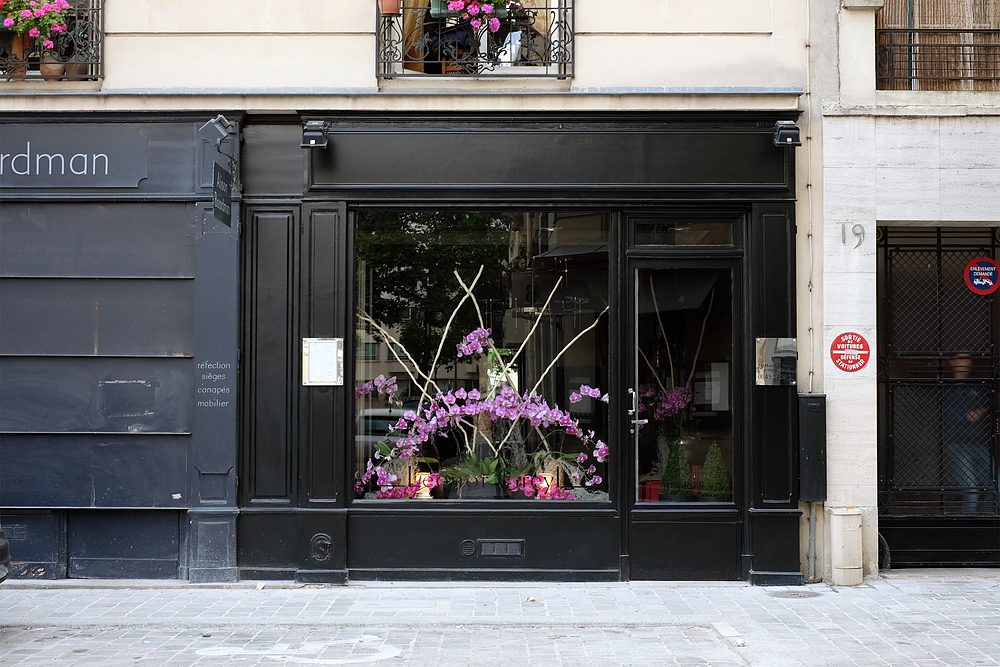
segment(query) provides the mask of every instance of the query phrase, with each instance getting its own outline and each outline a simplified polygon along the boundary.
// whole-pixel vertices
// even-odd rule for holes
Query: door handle
[[[628,416],[637,416],[639,399],[637,392],[633,389],[629,387],[628,391],[632,400],[632,407],[628,411]],[[636,430],[636,426],[644,425],[648,423],[648,419],[632,419],[631,422],[630,434],[635,434]]]

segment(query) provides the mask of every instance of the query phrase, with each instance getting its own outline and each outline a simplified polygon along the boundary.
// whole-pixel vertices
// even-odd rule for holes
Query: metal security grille
[[[885,0],[883,7],[876,14],[876,64],[877,88],[881,90],[1000,90],[1000,0]]]
[[[896,515],[997,515],[997,444],[996,391],[998,375],[997,326],[997,293],[980,296],[967,287],[964,277],[966,265],[977,256],[997,257],[997,238],[995,229],[950,230],[919,228],[880,228],[879,233],[879,374],[880,426],[879,449],[880,513]]]

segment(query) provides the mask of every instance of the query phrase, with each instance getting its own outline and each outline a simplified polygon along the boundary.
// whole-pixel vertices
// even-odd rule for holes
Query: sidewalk
[[[168,666],[214,665],[372,665],[427,667],[467,665],[525,666],[710,665],[722,667],[803,665],[902,666],[1000,665],[1000,570],[897,570],[853,588],[816,584],[799,587],[753,587],[727,582],[588,584],[445,584],[387,583],[340,586],[297,585],[287,582],[242,582],[231,585],[191,585],[179,582],[69,580],[56,582],[10,581],[0,585],[0,664],[4,667],[46,665]]]

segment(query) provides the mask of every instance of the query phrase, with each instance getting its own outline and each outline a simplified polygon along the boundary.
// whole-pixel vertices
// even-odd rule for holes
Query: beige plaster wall
[[[333,90],[378,90],[374,61],[376,18],[375,0],[331,0],[319,3],[302,0],[223,0],[207,4],[194,0],[165,3],[148,0],[105,0],[105,79],[95,86],[76,86],[85,90],[163,92],[219,91],[253,94],[274,90],[314,93]],[[807,53],[805,33],[806,11],[804,3],[787,0],[712,0],[696,3],[689,0],[641,0],[628,6],[628,11],[609,11],[605,4],[576,0],[576,74],[572,80],[498,82],[496,77],[485,76],[472,84],[480,89],[553,90],[607,88],[801,88],[805,86]],[[468,89],[470,81],[448,77],[420,77],[416,80],[384,82],[387,91],[431,88],[440,91],[440,108],[462,107],[464,99],[447,96],[452,86]],[[36,91],[47,93],[75,87],[71,83],[37,82]],[[408,107],[405,100],[385,101],[386,107]],[[24,86],[4,84],[12,92]]]

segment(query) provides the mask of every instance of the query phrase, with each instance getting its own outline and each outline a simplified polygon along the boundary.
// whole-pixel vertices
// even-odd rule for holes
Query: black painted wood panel
[[[133,434],[100,436],[72,434],[62,435],[5,434],[0,437],[0,467],[3,471],[3,484],[0,488],[0,505],[7,507],[184,507],[192,504],[187,487],[187,456],[190,436]]]
[[[46,189],[57,192],[57,196],[78,198],[105,197],[139,197],[151,195],[190,195],[211,190],[200,186],[201,144],[197,137],[198,128],[211,116],[207,113],[192,114],[165,122],[123,123],[112,120],[95,122],[92,114],[64,116],[39,125],[37,113],[33,116],[5,113],[0,135],[5,154],[20,153],[31,143],[31,176],[25,179],[13,178],[10,172],[0,185],[0,197],[35,197]],[[70,173],[72,156],[77,153],[107,155],[108,173],[113,174],[117,166],[129,165],[129,179],[117,178],[106,180],[96,178],[82,179],[77,187]],[[61,167],[57,157],[52,171],[59,177],[49,177],[47,157],[38,162],[38,154],[64,153],[65,169]],[[239,114],[228,113],[229,120],[239,121]],[[233,148],[224,146],[225,151],[233,155]],[[103,157],[97,165],[104,167]],[[23,170],[23,161],[17,165]]]
[[[193,278],[195,274],[195,226],[194,205],[185,203],[162,203],[155,205],[140,203],[88,203],[50,202],[40,203],[3,203],[0,218],[0,274],[5,277],[138,277]]]
[[[259,124],[249,123],[244,126],[242,152],[244,158],[242,176],[245,194],[257,197],[271,195],[301,195],[305,188],[305,177],[308,151],[299,147],[302,135],[302,126],[295,117],[294,122],[285,124]]]
[[[307,218],[307,229],[303,235],[304,247],[303,279],[308,281],[305,287],[309,297],[303,310],[304,317],[302,337],[346,337],[346,321],[349,304],[345,302],[346,281],[350,279],[346,274],[346,204],[322,205],[307,208],[303,213]],[[302,391],[309,437],[302,442],[303,450],[300,460],[306,464],[300,474],[307,482],[306,497],[309,503],[344,503],[342,498],[338,499],[346,439],[344,401],[345,387],[304,387]]]
[[[517,510],[505,501],[499,501],[495,509],[476,508],[463,511],[449,511],[442,507],[423,510],[401,507],[396,511],[359,511],[356,507],[348,517],[347,568],[419,570],[439,570],[441,579],[462,579],[465,572],[480,570],[601,570],[618,574],[619,521],[612,513],[562,512],[553,509],[547,512]],[[519,554],[492,556],[484,552],[481,542],[485,540],[524,541]]]
[[[653,521],[632,520],[629,535],[631,579],[660,580],[739,580],[739,558],[740,530],[734,512],[718,517],[706,517],[691,511],[687,516]]]
[[[298,234],[297,218],[292,210],[286,208],[275,210],[256,209],[251,212],[249,269],[251,281],[245,317],[249,338],[244,369],[247,380],[247,431],[244,436],[247,487],[244,502],[264,499],[290,501],[293,494],[292,475],[295,468],[291,446],[292,420],[296,417],[290,394],[298,373],[293,365],[299,354],[299,346],[294,336],[292,323],[295,304],[293,294],[298,285],[291,275],[294,241]]]
[[[0,280],[0,354],[13,355],[185,356],[194,355],[194,280],[104,279],[8,279]]]
[[[329,184],[347,188],[368,184],[391,183],[393,188],[433,185],[463,186],[562,185],[588,185],[602,189],[632,185],[693,186],[731,189],[741,187],[784,187],[785,175],[782,160],[776,158],[771,132],[725,131],[710,134],[688,128],[645,128],[622,132],[620,127],[606,126],[598,128],[551,122],[540,126],[507,126],[499,137],[489,132],[473,133],[444,124],[436,131],[400,133],[392,128],[347,127],[330,135],[328,149],[310,151],[313,187]],[[389,181],[384,176],[389,163],[406,164],[412,167]],[[518,156],[517,160],[483,159],[498,152]],[[682,158],[699,152],[705,159],[695,161]],[[738,159],[711,159],[724,154]]]
[[[755,205],[751,225],[751,256],[750,277],[752,305],[751,309],[753,338],[747,343],[754,350],[753,337],[796,337],[794,266],[795,268],[793,210],[791,205]],[[754,463],[754,505],[759,506],[795,506],[797,491],[798,456],[797,437],[797,402],[795,386],[751,386],[751,409],[754,452],[750,458]]]
[[[192,360],[184,358],[159,359],[90,357],[0,357],[0,432],[70,433],[75,432],[106,433],[190,433],[192,428],[192,411],[195,400]]]
[[[135,579],[162,578],[177,578],[179,565],[180,525],[177,511],[151,511],[76,511],[69,514],[67,525],[69,565],[69,577],[74,578],[131,578]]]

